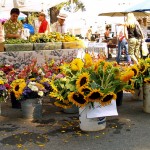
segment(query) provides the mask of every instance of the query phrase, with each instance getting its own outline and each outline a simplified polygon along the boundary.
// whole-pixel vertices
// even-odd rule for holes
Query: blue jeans
[[[121,40],[123,41],[119,41],[118,44],[118,54],[116,59],[117,63],[120,63],[121,53],[123,48],[124,48],[127,60],[126,61],[130,63],[131,61],[131,59],[128,53],[128,44],[125,38],[123,39]]]

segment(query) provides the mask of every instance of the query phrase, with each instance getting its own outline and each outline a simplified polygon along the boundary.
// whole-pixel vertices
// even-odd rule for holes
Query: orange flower
[[[122,80],[120,81],[127,82],[134,76],[134,71],[131,70],[122,75],[120,79]]]

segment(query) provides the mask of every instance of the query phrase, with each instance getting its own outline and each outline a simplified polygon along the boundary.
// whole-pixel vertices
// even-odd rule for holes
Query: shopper
[[[46,19],[46,15],[44,13],[40,13],[39,16],[39,18],[38,18],[40,22],[40,26],[38,31],[39,33],[43,33],[50,32],[49,27],[49,25]]]
[[[58,32],[63,33],[67,33],[67,28],[65,22],[65,21],[67,17],[67,15],[65,14],[61,14],[61,13],[56,17],[58,18],[57,23],[56,21],[53,25],[52,23],[51,29],[52,27],[52,32]]]
[[[131,58],[135,64],[138,64],[138,60],[140,57],[140,47],[141,39],[144,39],[144,37],[140,26],[133,13],[129,13],[128,12],[127,17],[125,24],[126,29],[127,33],[126,32],[126,37],[128,40],[128,51]]]
[[[20,13],[19,9],[17,8],[13,8],[10,12],[10,19],[4,23],[4,26],[5,38],[21,38],[21,34],[23,27],[22,23],[19,21],[18,22],[18,17]]]
[[[106,30],[104,34],[104,36],[105,40],[106,40],[110,38],[110,27],[108,26],[106,26]]]
[[[123,26],[119,26],[118,35],[118,52],[116,60],[119,65],[120,61],[121,55],[123,53],[123,49],[126,55],[126,60],[128,64],[131,64],[131,59],[128,53],[128,43],[125,37],[124,32],[124,27]]]

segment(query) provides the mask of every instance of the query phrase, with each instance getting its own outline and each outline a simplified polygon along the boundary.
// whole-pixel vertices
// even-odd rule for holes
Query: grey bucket
[[[41,99],[28,99],[26,100],[21,102],[21,105],[23,118],[30,119],[38,119],[42,118],[42,103]]]

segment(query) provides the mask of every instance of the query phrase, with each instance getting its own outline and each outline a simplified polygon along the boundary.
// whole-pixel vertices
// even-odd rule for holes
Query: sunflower
[[[149,83],[150,85],[150,77],[148,77],[144,79],[145,84],[146,83]]]
[[[143,60],[140,60],[139,63],[139,70],[142,74],[146,72],[148,68],[148,64]]]
[[[97,89],[93,90],[87,95],[87,100],[90,102],[99,102],[103,96],[103,93],[99,92],[101,91]]]
[[[105,72],[107,69],[112,67],[112,64],[109,62],[105,62],[103,66],[103,71]]]
[[[70,65],[71,65],[71,70],[74,71],[81,71],[82,67],[83,69],[84,64],[82,60],[78,58],[77,58],[73,60]]]
[[[58,90],[56,86],[55,85],[53,80],[51,80],[50,85],[53,91],[58,92]]]
[[[126,71],[122,76],[121,74],[120,80],[124,82],[128,82],[134,75],[134,71],[130,70],[128,71]]]
[[[90,89],[88,86],[83,86],[79,88],[78,92],[82,94],[83,95],[87,96],[87,93],[88,95],[91,91],[91,87]]]
[[[21,96],[25,87],[26,87],[26,83],[24,79],[16,79],[18,80],[14,80],[10,86],[11,86],[12,90],[12,91],[15,95],[16,99],[19,99]]]
[[[3,85],[4,83],[4,81],[2,80],[0,80],[0,84]]]
[[[111,92],[107,94],[101,99],[100,104],[103,106],[109,105],[110,104],[112,100],[116,100],[117,97],[115,93]]]
[[[137,66],[137,64],[134,65],[129,68],[129,72],[131,69],[134,73],[135,78],[137,75],[138,77],[139,71],[139,70]]]
[[[120,77],[120,72],[119,68],[115,67],[113,69],[113,74],[115,75],[115,79],[119,79]]]
[[[67,104],[62,101],[57,101],[53,103],[55,104],[54,105],[58,106],[56,107],[60,107],[66,109],[73,107],[72,106],[72,104],[70,103]]]
[[[100,63],[104,61],[105,60],[100,59],[102,60],[98,60],[98,61],[94,63],[94,71],[96,71],[97,73]]]
[[[89,79],[90,77],[88,73],[87,72],[80,74],[80,75],[77,80],[76,83],[76,87],[77,89],[83,86],[88,84],[89,83]]]
[[[128,85],[129,85],[133,86],[131,87],[134,88],[135,82],[135,81],[131,79],[128,81]]]
[[[79,107],[84,107],[87,103],[86,99],[85,99],[84,95],[83,95],[80,93],[71,92],[68,96],[68,100],[74,104]]]
[[[146,58],[145,61],[147,63],[150,65],[150,58]]]
[[[93,63],[92,60],[92,58],[90,54],[86,53],[84,57],[84,59],[85,63],[84,61],[85,67],[91,67]]]

